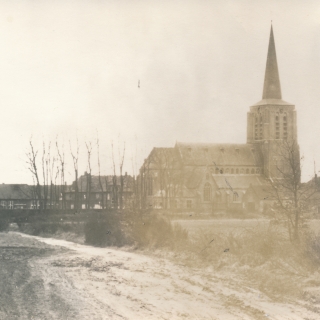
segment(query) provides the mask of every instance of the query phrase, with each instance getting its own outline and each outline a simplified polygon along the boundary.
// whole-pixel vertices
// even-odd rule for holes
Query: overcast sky
[[[31,176],[27,169],[25,153],[31,136],[37,149],[43,141],[55,141],[58,134],[59,143],[65,143],[65,153],[69,153],[69,140],[73,141],[78,137],[81,149],[80,173],[86,170],[86,157],[84,141],[91,141],[94,145],[98,133],[100,140],[102,172],[111,171],[111,141],[114,141],[116,154],[118,154],[117,145],[126,141],[126,171],[132,172],[132,156],[139,158],[133,163],[138,167],[153,147],[173,147],[176,141],[246,143],[246,118],[249,107],[261,100],[271,20],[273,24],[283,99],[296,105],[298,117],[298,134],[301,151],[305,158],[303,172],[304,180],[309,179],[314,173],[314,159],[320,171],[320,19],[320,1],[246,1],[238,0],[186,1],[93,1],[0,1],[0,79],[1,129],[0,183],[32,183]],[[68,181],[72,180],[72,163],[68,156]],[[93,173],[96,173],[96,160],[93,156]]]

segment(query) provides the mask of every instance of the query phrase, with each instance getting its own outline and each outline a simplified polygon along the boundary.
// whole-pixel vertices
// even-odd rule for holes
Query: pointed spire
[[[271,23],[271,27],[269,43],[267,60],[266,67],[264,84],[263,93],[262,99],[282,99],[281,93],[281,89],[279,75],[277,62],[275,46],[272,24]]]

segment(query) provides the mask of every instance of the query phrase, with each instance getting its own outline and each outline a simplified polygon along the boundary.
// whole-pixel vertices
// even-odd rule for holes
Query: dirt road
[[[313,320],[319,319],[316,308],[311,308],[302,301],[275,302],[258,291],[250,288],[231,275],[220,276],[212,270],[194,269],[172,263],[164,258],[156,258],[123,250],[94,248],[60,240],[33,237],[11,232],[0,234],[0,274],[1,278],[0,291],[0,319],[162,319],[288,319],[292,320],[296,319]]]

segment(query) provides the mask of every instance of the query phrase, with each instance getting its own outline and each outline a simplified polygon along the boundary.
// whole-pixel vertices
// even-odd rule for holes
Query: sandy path
[[[34,237],[12,233],[8,233],[6,237],[14,237],[16,242],[22,244],[31,243],[36,248],[44,248],[44,253],[33,256],[26,262],[30,271],[30,278],[38,282],[38,286],[30,280],[28,282],[37,296],[34,307],[38,311],[31,315],[20,312],[20,319],[200,319],[285,319],[292,320],[296,319],[313,320],[319,319],[319,315],[305,309],[302,302],[286,303],[275,303],[261,293],[246,286],[231,275],[219,275],[211,270],[193,269],[172,263],[165,259],[150,257],[142,254],[107,248],[94,248],[56,239]],[[28,297],[21,296],[15,300],[22,306],[30,302],[24,300]],[[38,298],[43,296],[43,301]]]

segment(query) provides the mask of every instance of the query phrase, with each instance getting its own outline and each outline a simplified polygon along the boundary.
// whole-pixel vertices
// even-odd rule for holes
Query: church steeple
[[[275,45],[272,24],[271,27],[269,43],[267,59],[265,75],[263,93],[262,99],[282,99],[281,93],[281,89],[279,75],[277,62]]]

